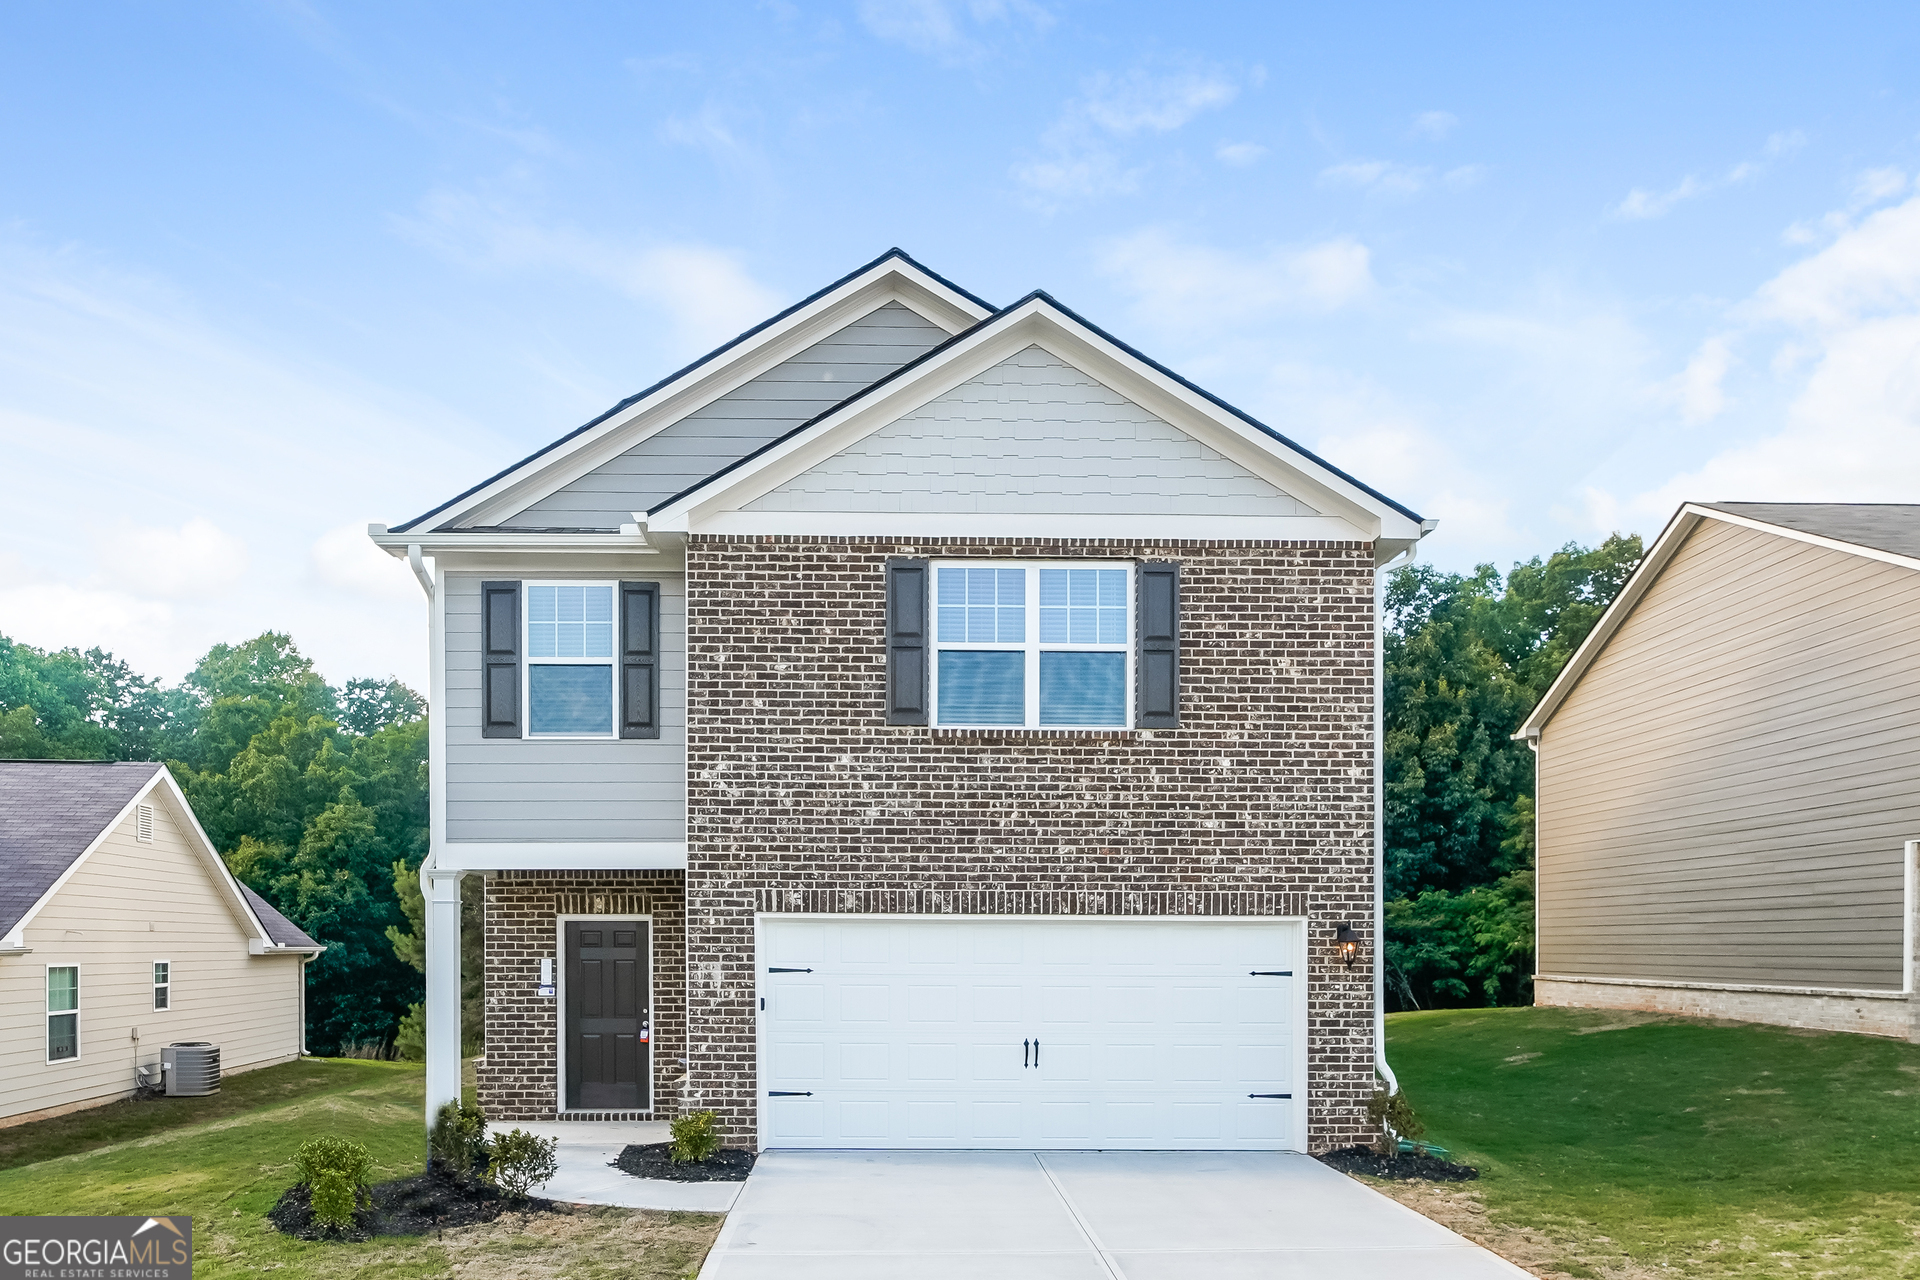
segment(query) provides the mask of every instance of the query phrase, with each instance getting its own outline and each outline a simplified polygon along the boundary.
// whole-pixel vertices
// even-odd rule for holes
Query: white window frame
[[[522,580],[521,585],[521,649],[525,671],[522,687],[522,739],[544,741],[617,741],[620,725],[620,706],[619,654],[621,643],[620,593],[618,580],[578,579],[550,579],[546,580]],[[558,658],[534,658],[531,653],[531,589],[538,587],[608,587],[611,603],[611,624],[609,653],[606,657]],[[609,731],[605,733],[534,733],[531,720],[531,670],[535,666],[606,666],[609,670]]]
[[[44,1016],[42,1045],[46,1064],[55,1065],[81,1061],[83,1056],[83,1042],[81,1032],[81,1014],[83,1005],[81,964],[77,963],[50,963],[44,964],[42,999]],[[56,968],[74,970],[75,1004],[74,1009],[55,1011],[48,1007],[51,987],[50,980],[51,971]],[[74,1017],[74,1037],[75,1051],[72,1057],[54,1058],[51,1054],[51,1021],[54,1017],[70,1015]]]
[[[163,1006],[157,1003],[153,1004],[153,1012],[171,1012],[173,1008],[171,993],[172,964],[170,960],[153,960],[152,965],[156,968],[164,965],[166,969],[166,980],[162,981],[156,973],[153,977],[152,984],[156,998],[164,990],[167,1003]]]
[[[931,561],[932,579],[928,586],[929,632],[929,712],[933,728],[1048,730],[1066,732],[1110,732],[1131,728],[1135,721],[1135,666],[1137,562],[1130,560],[992,560],[936,559]],[[1117,644],[1043,644],[1040,639],[1040,569],[1122,569],[1127,573],[1126,612],[1126,640]],[[1019,644],[995,642],[943,642],[939,640],[939,571],[946,569],[1020,569],[1025,571],[1025,640]],[[1108,725],[1042,725],[1039,718],[1040,696],[1039,655],[1043,650],[1065,652],[1120,652],[1124,659],[1124,711],[1121,723]],[[939,711],[939,672],[941,651],[1009,651],[1017,648],[1024,652],[1023,719],[1021,724],[984,724],[943,721]]]

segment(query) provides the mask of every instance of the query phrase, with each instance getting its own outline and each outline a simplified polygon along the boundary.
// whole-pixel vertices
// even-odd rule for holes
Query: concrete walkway
[[[874,1280],[907,1276],[920,1280],[960,1280],[988,1276],[1010,1280],[1249,1280],[1526,1280],[1527,1272],[1307,1156],[1274,1153],[966,1152],[772,1152],[763,1154],[701,1273],[701,1280]]]
[[[625,1145],[669,1141],[669,1123],[659,1122],[510,1122],[489,1127],[493,1133],[515,1128],[560,1141],[557,1151],[559,1168],[554,1178],[534,1189],[531,1194],[552,1200],[645,1209],[668,1209],[723,1213],[731,1209],[745,1184],[737,1182],[690,1183],[633,1177],[610,1165]]]

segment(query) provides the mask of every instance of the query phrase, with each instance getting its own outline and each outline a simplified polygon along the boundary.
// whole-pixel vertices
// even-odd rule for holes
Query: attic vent
[[[136,837],[139,842],[152,843],[154,839],[154,807],[149,804],[141,804],[136,807]]]

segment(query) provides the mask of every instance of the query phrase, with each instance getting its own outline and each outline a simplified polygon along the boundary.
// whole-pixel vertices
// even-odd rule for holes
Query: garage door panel
[[[1255,965],[1291,969],[1299,939],[1293,922],[1124,921],[1059,919],[955,920],[866,917],[800,921],[764,918],[762,955],[789,960],[825,956],[806,974],[763,973],[763,1084],[768,1092],[811,1093],[811,1098],[766,1098],[762,1140],[767,1146],[1158,1148],[1300,1148],[1295,1101],[1249,1102],[1249,1093],[1293,1093],[1292,1068],[1302,1019],[1292,978],[1249,977]]]

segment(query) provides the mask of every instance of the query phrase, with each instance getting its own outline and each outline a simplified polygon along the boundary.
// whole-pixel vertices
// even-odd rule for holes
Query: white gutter
[[[1417,553],[1417,542],[1400,556],[1376,568],[1375,587],[1376,634],[1374,662],[1375,697],[1374,702],[1374,861],[1375,897],[1374,928],[1375,954],[1373,982],[1374,1026],[1374,1063],[1377,1074],[1385,1081],[1390,1096],[1400,1092],[1397,1078],[1387,1060],[1384,1002],[1385,939],[1384,906],[1384,602],[1387,575],[1391,570],[1411,564]]]
[[[407,545],[407,559],[410,567],[430,602],[434,599],[434,583],[424,566],[420,544],[416,542]]]

